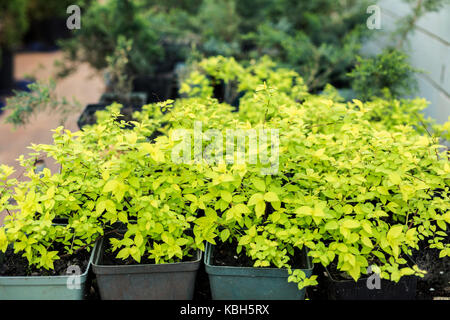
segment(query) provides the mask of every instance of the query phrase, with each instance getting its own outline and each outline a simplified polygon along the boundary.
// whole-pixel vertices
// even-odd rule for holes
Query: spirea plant
[[[5,177],[1,180],[10,186],[2,195],[2,207],[12,212],[0,241],[1,248],[16,244],[19,238],[37,237],[38,241],[16,251],[32,251],[30,263],[39,263],[50,249],[48,241],[25,227],[37,220],[47,221],[47,228],[53,228],[52,217],[65,215],[69,221],[58,241],[64,241],[65,251],[91,247],[95,239],[124,230],[120,237],[111,237],[110,243],[118,259],[130,259],[139,263],[144,256],[160,263],[177,261],[204,247],[205,242],[216,244],[223,242],[237,243],[236,251],[245,253],[257,267],[275,267],[289,269],[289,281],[296,282],[300,288],[317,283],[315,277],[306,278],[303,272],[293,269],[294,256],[301,250],[306,250],[315,263],[333,267],[356,280],[366,274],[368,265],[383,278],[396,282],[405,275],[423,276],[423,271],[407,259],[422,241],[438,251],[440,257],[449,256],[450,249],[445,240],[449,223],[450,171],[448,155],[433,137],[418,130],[410,115],[402,114],[407,103],[414,105],[419,102],[395,101],[347,102],[327,96],[308,94],[301,78],[295,72],[274,69],[267,59],[245,67],[232,60],[218,58],[203,63],[222,78],[235,79],[239,90],[245,90],[238,113],[232,107],[213,98],[206,74],[195,70],[184,87],[188,98],[145,106],[130,130],[122,130],[127,124],[105,114],[101,121],[82,132],[56,131],[53,145],[32,146],[36,152],[44,152],[62,165],[59,173],[44,172],[48,177],[43,180],[29,171],[31,182],[20,183]],[[392,103],[395,116],[377,119],[376,109],[384,102],[389,109]],[[251,134],[272,131],[277,133],[256,144]],[[18,205],[11,205],[7,200],[13,196]],[[30,167],[32,160],[22,160],[23,165]],[[187,157],[178,157],[180,152],[187,152]],[[188,137],[180,139],[180,131]],[[231,131],[232,139],[226,138]]]
[[[408,274],[423,275],[417,266],[409,265],[405,257],[412,254],[412,249],[417,249],[419,241],[428,240],[430,247],[438,249],[442,258],[449,254],[449,247],[444,241],[449,220],[449,171],[448,156],[422,125],[423,117],[419,112],[427,104],[422,100],[377,100],[365,104],[358,100],[348,103],[330,100],[325,97],[306,95],[291,83],[302,83],[300,79],[285,78],[278,90],[266,72],[267,84],[242,97],[238,117],[253,126],[262,125],[280,130],[280,145],[279,174],[275,177],[248,177],[249,182],[245,183],[248,168],[240,168],[242,174],[233,179],[233,169],[221,167],[223,174],[227,173],[229,181],[224,182],[226,189],[217,193],[214,210],[221,212],[226,222],[235,222],[234,226],[220,232],[222,239],[235,236],[258,266],[277,265],[281,267],[289,258],[277,251],[271,256],[269,246],[262,246],[261,253],[253,240],[260,236],[266,226],[275,221],[270,230],[284,229],[275,237],[279,248],[286,248],[279,242],[292,240],[291,246],[307,246],[315,262],[327,266],[332,262],[336,263],[337,269],[348,274],[356,280],[373,264],[377,264],[376,271],[384,278],[395,281]],[[253,74],[243,74],[241,67],[233,62],[217,63],[218,58],[203,65],[214,65],[210,72],[223,79],[252,78]],[[240,233],[233,233],[237,225],[241,227]],[[230,205],[223,203],[222,192],[224,196]],[[192,79],[201,79],[195,72]],[[238,210],[232,209],[243,201]],[[267,241],[273,239],[265,233]],[[194,86],[197,95],[200,88]],[[302,101],[296,92],[301,92]],[[285,90],[283,83],[288,84]],[[265,216],[266,220],[258,220]]]
[[[3,252],[11,245],[16,253],[26,257],[30,265],[49,269],[53,268],[53,261],[80,250],[90,250],[99,238],[108,235],[118,258],[126,259],[130,257],[138,263],[143,255],[157,263],[172,262],[193,254],[197,248],[203,249],[205,239],[213,241],[210,234],[203,234],[204,238],[192,236],[192,222],[195,218],[195,212],[191,212],[182,195],[186,188],[192,195],[200,191],[203,183],[201,175],[194,175],[193,171],[167,161],[164,151],[170,143],[164,136],[154,144],[147,142],[145,123],[135,125],[134,129],[124,133],[124,124],[116,122],[117,114],[96,125],[74,133],[59,127],[55,130],[54,143],[49,145],[31,145],[34,152],[29,159],[21,158],[21,164],[25,168],[27,180],[22,182],[7,178],[13,173],[10,167],[2,167],[2,196],[0,211],[6,210],[10,213],[5,220],[5,228],[0,229],[0,245]],[[43,154],[53,158],[61,167],[60,172],[51,173],[47,168],[40,174],[34,172],[34,158]],[[69,221],[63,226],[53,224],[56,218],[65,218]],[[58,243],[63,248],[58,251],[54,249]],[[119,237],[111,237],[120,234],[121,230],[127,231]]]

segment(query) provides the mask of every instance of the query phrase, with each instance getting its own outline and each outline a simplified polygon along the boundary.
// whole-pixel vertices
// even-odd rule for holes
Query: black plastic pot
[[[219,81],[210,77],[212,83],[213,89],[213,97],[217,99],[221,103],[227,103],[234,107],[235,107],[235,111],[239,111],[240,99],[245,95],[246,91],[240,91],[233,95],[229,94],[233,89],[231,84],[227,84],[222,80]]]
[[[404,276],[396,283],[392,281],[381,279],[379,289],[375,288],[371,289],[368,288],[368,277],[358,279],[358,281],[350,280],[338,280],[333,278],[329,270],[325,267],[327,283],[328,291],[328,298],[331,300],[414,300],[416,296],[417,277],[413,276]]]
[[[95,114],[97,111],[104,110],[107,106],[107,104],[104,104],[101,103],[97,104],[91,104],[87,105],[79,117],[77,121],[77,124],[80,130],[81,129],[87,125],[92,125],[96,123],[96,119]]]
[[[51,52],[59,49],[58,40],[67,39],[72,36],[72,30],[69,30],[66,25],[66,17],[53,17],[42,20],[34,20],[30,21],[30,26],[27,32],[24,36],[23,43],[24,41],[23,51],[40,52]]]
[[[5,94],[9,94],[11,89],[13,89],[14,85],[14,65],[13,54],[11,50],[2,47],[0,50],[1,57],[0,58],[0,95]]]
[[[196,275],[200,266],[202,254],[198,251],[195,261],[164,264],[116,265],[102,265],[104,248],[104,242],[102,238],[96,245],[94,249],[93,268],[96,277],[101,299],[104,300],[192,300],[194,293]]]
[[[94,125],[97,121],[95,114],[98,111],[104,110],[105,108],[118,100],[116,95],[109,93],[104,93],[101,97],[99,103],[95,104],[91,104],[87,105],[77,120],[77,124],[80,130],[87,125]],[[123,116],[123,120],[127,121],[131,121],[133,112],[142,110],[142,106],[145,105],[147,97],[145,93],[136,92],[130,94],[129,100],[130,102],[122,107],[121,112]]]
[[[153,76],[140,76],[136,77],[133,81],[133,91],[140,92],[145,92],[147,95],[147,103],[153,103],[165,101],[169,99],[175,99],[177,96],[178,89],[177,91],[176,79],[173,72],[168,72],[164,73],[158,73]]]

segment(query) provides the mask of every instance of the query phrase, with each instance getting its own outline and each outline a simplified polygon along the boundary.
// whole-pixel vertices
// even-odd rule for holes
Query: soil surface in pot
[[[212,259],[212,264],[216,266],[222,266],[245,267],[254,267],[254,261],[246,255],[244,251],[241,251],[238,255],[236,248],[237,248],[237,244],[236,240],[231,243],[227,242],[216,245],[213,252]],[[294,269],[303,269],[307,268],[307,264],[301,250],[295,249],[294,255],[291,259],[291,267]],[[276,268],[276,266],[270,266],[270,268]]]
[[[0,276],[61,276],[68,275],[67,270],[69,266],[79,266],[82,274],[86,271],[89,261],[91,253],[83,250],[73,254],[54,261],[54,269],[47,270],[43,268],[39,269],[34,266],[29,266],[27,258],[21,256],[21,253],[15,254],[13,248],[8,248],[5,253],[3,262],[0,266]],[[55,251],[59,251],[56,248]]]
[[[432,300],[436,298],[450,298],[450,257],[439,258],[439,250],[425,248],[421,248],[416,254],[416,262],[420,269],[427,271],[427,274],[422,278],[418,278],[417,289],[417,299],[424,300]]]
[[[431,249],[422,248],[412,257],[420,268],[428,272],[424,278],[417,278],[416,300],[429,300],[445,298],[450,300],[450,260],[448,257],[444,258],[439,258],[439,251]],[[326,280],[326,271],[320,264],[316,264],[314,271],[314,274],[318,276],[317,280],[319,284],[316,286],[307,288],[307,297],[312,300],[328,300],[328,296]],[[336,265],[334,265],[334,269],[331,265],[327,268],[335,279],[345,280],[345,277],[340,277],[337,271],[331,272],[335,269]]]

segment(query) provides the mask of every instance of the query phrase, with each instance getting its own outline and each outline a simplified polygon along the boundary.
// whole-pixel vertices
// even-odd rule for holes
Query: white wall
[[[425,98],[431,103],[426,111],[426,114],[436,119],[438,123],[442,123],[448,120],[450,113],[450,6],[445,6],[440,12],[434,13],[429,13],[421,18],[417,23],[415,30],[409,35],[409,45],[405,45],[405,51],[411,56],[411,64],[415,67],[426,71],[426,73],[417,75],[419,90],[416,96],[420,96]],[[388,43],[389,39],[386,34],[393,30],[396,25],[396,20],[410,13],[410,7],[401,0],[379,0],[378,3],[381,9],[381,30],[372,30],[378,33],[372,42],[366,45],[363,51],[364,53],[375,54],[379,52]]]

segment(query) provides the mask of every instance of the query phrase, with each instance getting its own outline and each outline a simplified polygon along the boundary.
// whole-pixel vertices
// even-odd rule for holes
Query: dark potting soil
[[[27,258],[21,256],[21,253],[15,254],[13,248],[8,248],[4,255],[3,262],[0,266],[0,276],[60,276],[69,275],[67,272],[69,266],[79,266],[82,274],[86,271],[90,257],[90,253],[85,250],[82,250],[70,256],[64,257],[55,261],[54,262],[54,269],[47,270],[43,268],[39,269],[34,266],[29,266]],[[59,251],[56,248],[55,251]]]
[[[247,267],[254,267],[254,261],[246,255],[243,250],[238,254],[236,250],[237,246],[237,242],[233,241],[232,243],[227,242],[218,244],[214,249],[212,256],[212,261],[213,265],[222,266]],[[306,262],[302,253],[300,249],[295,249],[293,258],[291,258],[291,267],[294,269],[302,269],[306,268]],[[270,268],[276,268],[276,266],[270,266]]]
[[[442,298],[450,299],[450,259],[447,257],[443,258],[439,258],[439,252],[438,250],[421,247],[419,251],[413,254],[413,259],[417,264],[420,269],[427,271],[427,274],[422,278],[417,278],[416,300],[430,300]],[[306,291],[306,297],[312,300],[328,300],[328,289],[327,285],[328,281],[325,269],[319,264],[315,264],[314,273],[317,277],[318,285],[312,287],[308,287]],[[343,277],[342,274],[336,271],[336,263],[329,265],[327,268],[334,279],[346,280],[346,277]]]
[[[422,300],[432,300],[438,297],[450,298],[450,257],[439,258],[439,250],[426,248],[421,248],[415,255],[415,260],[419,268],[428,272],[423,278],[418,278],[417,287],[417,299]]]

